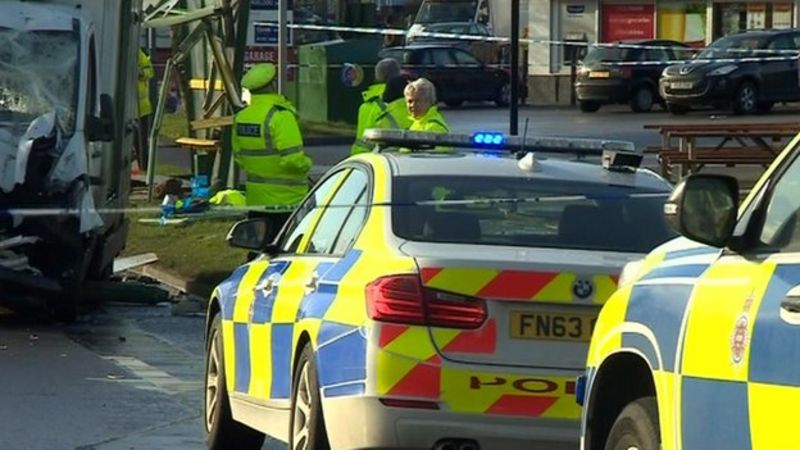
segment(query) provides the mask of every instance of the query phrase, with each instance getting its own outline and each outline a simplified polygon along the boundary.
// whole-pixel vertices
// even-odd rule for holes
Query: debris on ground
[[[158,285],[141,283],[133,281],[129,281],[123,282],[114,280],[102,282],[88,282],[85,294],[87,300],[97,302],[104,302],[110,300],[117,302],[139,304],[154,305],[164,301],[168,301],[170,297],[170,293],[164,290]]]
[[[158,256],[154,253],[146,253],[144,254],[136,255],[125,257],[117,258],[114,260],[113,271],[115,274],[134,268],[144,265],[153,263],[158,261]]]

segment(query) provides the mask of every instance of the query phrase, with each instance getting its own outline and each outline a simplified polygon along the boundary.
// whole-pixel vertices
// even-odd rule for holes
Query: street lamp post
[[[288,64],[287,57],[287,44],[288,40],[287,29],[287,4],[288,0],[278,0],[278,92],[282,95],[286,95],[287,89],[286,82]]]
[[[510,118],[510,123],[509,130],[511,135],[518,135],[518,117],[519,95],[519,12],[520,4],[519,0],[512,0],[511,5],[511,91]]]

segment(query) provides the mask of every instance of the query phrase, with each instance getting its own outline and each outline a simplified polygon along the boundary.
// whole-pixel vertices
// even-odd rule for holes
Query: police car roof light
[[[447,147],[467,151],[480,152],[490,149],[494,151],[504,150],[519,158],[530,152],[546,154],[568,154],[582,156],[590,155],[602,157],[608,152],[608,158],[604,163],[605,168],[638,167],[642,159],[641,151],[636,150],[632,142],[625,141],[598,139],[528,136],[524,138],[519,136],[506,136],[501,133],[479,132],[471,135],[454,133],[436,133],[389,129],[366,129],[362,138],[377,144],[376,148],[378,152],[402,148],[417,152],[424,152],[437,147]]]
[[[494,132],[478,132],[472,135],[472,142],[478,146],[491,147],[499,146],[504,142],[505,138],[503,134]]]

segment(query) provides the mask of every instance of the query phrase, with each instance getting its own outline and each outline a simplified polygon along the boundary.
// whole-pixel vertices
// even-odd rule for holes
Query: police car
[[[580,410],[574,398],[576,376],[581,373],[598,308],[615,291],[621,267],[674,236],[660,213],[672,187],[655,173],[636,168],[642,157],[627,143],[593,140],[507,137],[493,132],[468,135],[368,130],[365,137],[376,143],[376,151],[351,157],[329,171],[303,201],[272,244],[263,242],[269,231],[265,222],[251,220],[237,223],[228,236],[231,244],[264,252],[259,258],[236,269],[213,293],[208,310],[205,417],[208,446],[213,447],[259,448],[265,434],[290,443],[291,449],[481,449],[574,448],[578,443]],[[568,160],[575,154],[603,158],[603,164]]]
[[[665,206],[664,215],[683,236],[658,247],[645,258],[626,267],[619,288],[602,309],[591,343],[585,375],[579,380],[578,399],[584,406],[582,425],[584,449],[800,449],[793,410],[800,401],[800,187],[799,135],[789,144],[740,205],[737,180],[725,176],[693,175],[681,182]]]

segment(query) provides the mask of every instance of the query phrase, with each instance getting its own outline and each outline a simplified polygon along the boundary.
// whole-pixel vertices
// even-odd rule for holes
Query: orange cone
[[[141,170],[139,166],[137,161],[134,160],[132,164],[131,173],[133,175],[139,175],[141,174]]]

